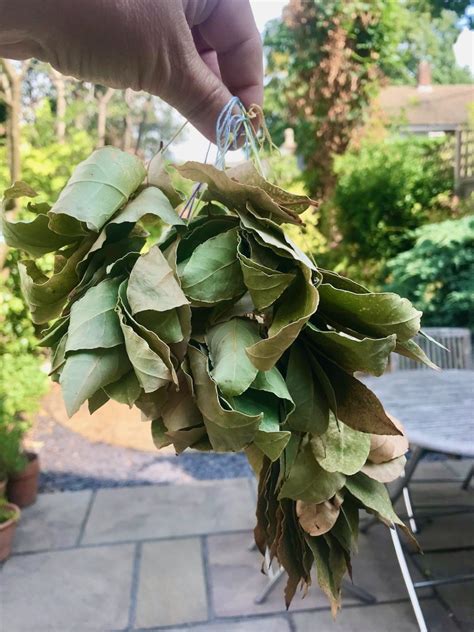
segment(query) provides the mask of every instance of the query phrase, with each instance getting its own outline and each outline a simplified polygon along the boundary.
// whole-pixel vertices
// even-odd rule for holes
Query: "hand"
[[[253,103],[263,104],[263,73],[261,41],[248,0],[41,0],[0,0],[0,56],[16,59],[32,57],[48,62],[63,74],[113,87],[147,91],[162,98],[177,109],[209,139],[214,140],[217,116],[232,95],[239,96],[247,108]]]

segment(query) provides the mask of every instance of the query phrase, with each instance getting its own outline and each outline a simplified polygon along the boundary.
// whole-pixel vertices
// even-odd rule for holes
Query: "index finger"
[[[210,47],[216,51],[222,81],[234,96],[238,96],[247,109],[253,102],[261,106],[263,102],[263,53],[261,40],[250,5],[248,0],[218,0],[218,3],[205,22],[199,24],[199,32]]]

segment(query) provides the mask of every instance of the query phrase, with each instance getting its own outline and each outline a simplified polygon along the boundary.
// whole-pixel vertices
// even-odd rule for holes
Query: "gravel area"
[[[185,453],[179,456],[173,456],[147,453],[100,443],[92,443],[80,435],[45,417],[39,417],[32,439],[40,444],[41,473],[40,490],[45,492],[120,487],[161,483],[166,484],[188,483],[194,480],[211,480],[253,476],[244,454],[227,454]]]

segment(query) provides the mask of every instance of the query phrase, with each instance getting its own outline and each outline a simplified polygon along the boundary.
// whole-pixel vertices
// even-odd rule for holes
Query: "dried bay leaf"
[[[209,329],[206,335],[206,340],[212,365],[211,375],[225,397],[232,397],[241,394],[248,389],[257,376],[258,370],[251,362],[246,354],[245,349],[260,340],[257,324],[247,319],[234,318]]]
[[[117,380],[130,370],[131,366],[124,345],[107,349],[83,351],[71,353],[67,358],[61,373],[60,382],[67,412],[70,417],[79,410],[80,406],[98,390]]]
[[[270,370],[295,340],[303,327],[318,307],[318,291],[311,282],[311,273],[309,268],[302,266],[296,279],[283,294],[275,311],[272,323],[268,331],[268,338],[260,341],[246,349],[247,354],[255,366],[262,371]]]
[[[56,222],[61,221],[58,216],[65,215],[86,224],[89,230],[99,232],[102,227],[127,200],[143,180],[146,172],[142,163],[137,157],[109,146],[95,151],[84,161],[77,166],[72,175],[49,214],[51,219],[51,229],[55,230]]]
[[[203,353],[193,347],[189,347],[188,355],[193,378],[197,404],[203,416],[211,444],[215,451],[237,451],[241,450],[251,443],[254,439],[263,415],[247,415],[238,411],[225,409],[220,402],[216,385],[208,373],[208,359]]]
[[[306,502],[299,500],[296,501],[296,513],[300,524],[304,531],[311,536],[319,536],[330,531],[336,522],[340,513],[341,499],[334,498],[319,504]]]
[[[292,273],[285,273],[277,272],[253,261],[239,251],[238,255],[242,271],[244,282],[249,291],[256,308],[261,310],[272,305],[282,294],[294,280],[296,275]]]
[[[372,434],[391,435],[400,435],[401,433],[386,414],[382,405],[374,393],[358,380],[341,369],[337,365],[319,356],[318,360],[334,388],[337,404],[337,417],[352,429]]]
[[[127,295],[131,310],[133,315],[148,310],[159,312],[164,312],[189,303],[172,270],[158,246],[154,246],[144,255],[139,258],[133,268],[128,282]]]
[[[403,473],[406,465],[406,460],[405,456],[400,456],[384,463],[376,464],[369,461],[361,468],[361,471],[369,477],[381,483],[388,483],[393,481],[400,477]]]
[[[88,290],[84,296],[73,304],[71,308],[66,352],[89,349],[108,348],[123,344],[124,340],[120,325],[119,319],[115,310],[118,297],[119,279],[107,279]]]
[[[387,413],[393,423],[399,430],[401,434],[396,436],[392,435],[371,435],[370,450],[368,460],[373,463],[378,464],[383,463],[404,455],[409,450],[409,443],[407,438],[404,433],[404,429],[400,421],[391,415]]]
[[[217,302],[233,299],[245,293],[245,287],[239,261],[237,255],[238,229],[234,228],[209,239],[196,248],[184,267],[180,275],[182,287],[186,296],[192,300],[199,301],[205,304],[213,304]]]
[[[287,421],[288,428],[294,431],[305,432],[320,435],[326,431],[329,421],[329,405],[323,389],[315,378],[310,361],[303,347],[299,342],[295,342],[291,348],[288,364],[286,382],[295,406]]]
[[[302,500],[307,502],[320,503],[332,498],[344,485],[346,478],[343,474],[326,472],[317,462],[314,457],[310,446],[307,443],[299,452],[290,470],[289,475],[281,487],[278,498],[290,498],[296,500]]]
[[[377,337],[384,337],[393,334],[397,335],[397,341],[405,342],[418,333],[420,326],[421,312],[415,309],[409,301],[391,293],[355,293],[350,291],[338,289],[327,283],[322,283],[319,287],[321,312],[328,315],[332,321],[368,336]]]
[[[317,347],[324,354],[345,370],[351,372],[359,371],[369,373],[376,376],[380,376],[385,372],[391,352],[396,348],[396,335],[392,334],[384,338],[368,338],[358,339],[347,334],[334,331],[320,331],[316,326],[309,322],[305,329],[305,334]]]
[[[370,450],[371,438],[367,433],[359,432],[351,428],[344,423],[338,423],[333,413],[329,414],[329,424],[327,429],[322,438],[325,449],[324,456],[317,458],[318,462],[326,471],[333,472],[339,472],[346,475],[352,475],[361,470],[366,462]]]

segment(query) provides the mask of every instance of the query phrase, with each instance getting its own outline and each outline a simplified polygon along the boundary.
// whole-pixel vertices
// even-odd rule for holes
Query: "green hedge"
[[[398,255],[386,264],[390,274],[386,289],[396,292],[410,299],[424,314],[423,325],[469,327],[474,330],[474,215],[455,220],[449,220],[424,226],[415,231],[415,244],[411,249]]]

